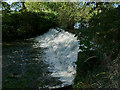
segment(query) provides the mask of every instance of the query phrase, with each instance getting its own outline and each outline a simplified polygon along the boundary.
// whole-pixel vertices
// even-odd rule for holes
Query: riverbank
[[[80,90],[78,89],[85,88],[114,88],[118,89],[119,87],[120,75],[119,71],[120,55],[120,40],[119,24],[115,22],[120,22],[120,19],[118,19],[119,15],[119,12],[120,8],[112,8],[110,9],[109,9],[104,12],[100,13],[94,17],[89,21],[89,27],[85,29],[83,28],[79,29],[78,39],[80,40],[80,51],[78,55],[78,59],[76,63],[77,65],[77,74],[74,81],[74,88]],[[112,13],[116,13],[117,14],[112,14]]]

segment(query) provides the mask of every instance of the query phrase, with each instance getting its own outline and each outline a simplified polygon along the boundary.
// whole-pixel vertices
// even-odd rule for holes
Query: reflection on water
[[[19,41],[11,43],[7,43],[3,44],[3,88],[24,88],[49,87],[49,88],[53,87],[57,87],[61,86],[68,85],[72,84],[72,82],[75,76],[76,70],[76,66],[74,62],[77,60],[77,56],[79,49],[79,44],[77,38],[72,34],[60,29],[56,30],[57,29],[50,29],[50,31],[45,34],[41,36],[36,37],[36,38],[23,41]]]
[[[3,68],[3,89],[4,87],[8,88],[12,87],[13,88],[21,88],[30,87],[34,88],[35,87],[54,86],[61,84],[61,83],[58,79],[58,78],[51,77],[51,72],[49,72],[47,67],[49,66],[49,65],[45,63],[42,57],[43,54],[44,56],[43,49],[41,48],[36,48],[38,49],[33,48],[33,42],[28,40],[24,41],[19,41],[19,42],[3,44],[3,60],[2,58],[3,64],[2,62]]]

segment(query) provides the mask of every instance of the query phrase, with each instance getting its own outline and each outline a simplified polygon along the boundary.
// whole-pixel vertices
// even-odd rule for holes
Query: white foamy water
[[[77,39],[77,37],[75,37],[75,35],[65,31],[61,29],[50,29],[48,32],[43,35],[39,36],[34,40],[38,42],[34,44],[34,48],[38,48],[40,47],[45,48],[44,53],[45,51],[45,55],[43,57],[46,63],[50,65],[49,66],[48,68],[51,73],[52,71],[52,74],[50,74],[54,77],[59,77],[61,82],[63,82],[62,86],[67,85],[73,84],[72,83],[72,82],[75,76],[76,72],[76,67],[75,62],[76,62],[79,49],[79,43]]]

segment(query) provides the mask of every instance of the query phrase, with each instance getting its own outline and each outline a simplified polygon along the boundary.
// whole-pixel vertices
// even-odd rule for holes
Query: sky
[[[12,2],[19,2],[21,0],[2,0],[3,3],[4,1],[8,3],[8,4],[12,4]]]
[[[2,0],[2,3],[3,1],[7,2],[8,4],[12,4],[12,2],[19,2],[20,0]],[[120,0],[118,0],[119,1],[119,4],[115,4],[116,7],[118,7],[118,5],[120,4]],[[94,1],[97,1],[97,0],[94,0]],[[104,1],[107,1],[107,0],[104,0]],[[75,1],[73,0],[73,1]],[[38,0],[39,1],[39,0]],[[84,1],[84,0],[83,0]],[[87,1],[87,0],[86,0]],[[89,0],[88,1],[89,1]]]

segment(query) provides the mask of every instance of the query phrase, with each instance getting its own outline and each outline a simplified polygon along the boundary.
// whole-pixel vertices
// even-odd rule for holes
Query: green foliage
[[[31,2],[33,3],[28,2],[24,4],[26,5],[28,11],[35,12],[42,12],[40,11],[45,12],[53,13],[57,15],[57,21],[56,22],[58,26],[65,29],[69,27],[69,26],[73,26],[72,27],[73,29],[74,21],[74,17],[77,15],[75,15],[77,8],[77,3],[67,2],[69,3],[63,2]],[[72,25],[71,24],[72,22]]]
[[[108,53],[114,51],[112,52],[117,52],[118,54],[119,43],[120,39],[119,24],[118,22],[120,22],[120,19],[118,19],[119,15],[118,12],[118,8],[114,9],[107,10],[104,12],[100,14],[99,14],[91,19],[90,22],[89,35],[88,37],[92,39],[92,41],[96,42],[99,46],[100,44],[101,50],[102,51],[103,49],[103,51]]]
[[[8,13],[10,12],[10,5],[8,3],[4,2],[2,2],[2,8],[3,12]]]
[[[75,88],[93,88],[116,87],[116,85],[114,86],[113,82],[117,83],[116,78],[119,79],[117,70],[116,69],[118,66],[114,65],[117,64],[120,56],[120,26],[119,22],[120,22],[119,16],[120,10],[120,8],[115,8],[115,3],[107,3],[101,2],[97,3],[91,2],[84,3],[62,2],[54,2],[56,3],[50,2],[25,2],[24,5],[24,9],[23,11],[21,7],[20,13],[19,11],[15,12],[11,12],[10,8],[11,6],[6,3],[3,3],[3,13],[2,18],[3,23],[2,27],[3,37],[3,41],[6,41],[14,39],[22,39],[45,33],[49,28],[53,27],[58,26],[65,29],[72,29],[73,31],[73,27],[75,22],[79,22],[83,25],[85,24],[89,24],[89,28],[82,28],[77,30],[78,38],[80,41],[80,49],[83,51],[79,53],[78,61],[76,62],[77,66],[77,74],[74,83]],[[11,5],[15,6],[17,9],[21,6],[17,7],[19,3],[15,3]],[[115,71],[115,75],[111,73]],[[82,46],[83,43],[86,47]],[[96,57],[94,58],[90,58],[94,56]],[[116,70],[111,69],[111,67],[115,69]],[[112,77],[113,79],[110,78]],[[21,81],[22,82],[25,80]]]
[[[110,9],[105,9],[100,13],[99,13],[91,18],[89,21],[89,28],[85,29],[80,29],[79,32],[81,33],[78,38],[80,40],[80,49],[84,52],[80,52],[78,57],[78,61],[76,62],[77,66],[77,73],[76,77],[74,81],[74,87],[78,89],[79,88],[108,88],[112,87],[113,88],[117,88],[118,79],[114,79],[117,77],[117,78],[119,77],[118,72],[118,58],[120,57],[119,53],[120,49],[120,37],[119,26],[120,19],[118,19],[119,15],[119,8],[108,8]],[[97,58],[88,59],[95,55]],[[87,47],[86,49],[83,45],[82,47],[81,44],[83,44]],[[92,45],[90,42],[91,40],[93,43]],[[90,48],[93,48],[93,50],[90,50]],[[113,73],[114,71],[114,75]]]
[[[44,13],[40,13],[24,12],[17,12],[15,13],[7,14],[3,14],[3,18],[2,16],[3,22],[2,28],[3,34],[3,41],[7,41],[12,39],[14,38],[19,39],[23,39],[31,37],[37,35],[42,34],[49,30],[49,28],[54,27],[55,25],[55,15],[51,13],[46,14]]]

